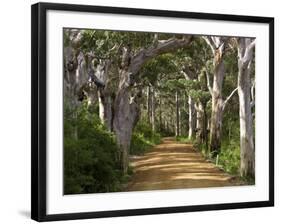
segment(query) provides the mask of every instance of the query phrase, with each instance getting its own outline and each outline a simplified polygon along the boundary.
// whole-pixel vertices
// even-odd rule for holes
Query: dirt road
[[[208,187],[215,187],[228,186],[241,185],[241,182],[235,178],[217,168],[214,164],[207,162],[201,154],[195,150],[191,144],[185,144],[176,142],[173,138],[164,138],[161,144],[158,145],[144,155],[133,158],[130,162],[131,166],[133,167],[134,173],[131,180],[126,187],[126,191],[156,190],[165,189],[193,188]]]

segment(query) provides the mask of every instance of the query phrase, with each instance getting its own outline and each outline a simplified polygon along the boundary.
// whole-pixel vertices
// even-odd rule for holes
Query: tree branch
[[[194,107],[196,111],[199,111],[200,110],[198,106],[197,107],[197,103],[194,103]]]
[[[245,52],[243,58],[243,62],[244,64],[249,62],[249,60],[250,62],[253,56],[253,50],[255,46],[255,40],[254,40],[246,47]]]
[[[210,83],[210,77],[208,72],[206,68],[205,75],[206,73],[207,85],[208,89],[211,95],[213,95],[213,91]]]
[[[231,93],[224,101],[222,107],[224,111],[224,109],[225,107],[228,102],[238,89],[238,87],[234,89]]]
[[[183,74],[184,78],[187,80],[194,80],[196,78],[196,74],[187,68],[185,66],[185,68],[181,70],[181,74]]]
[[[162,54],[174,51],[180,48],[187,46],[191,43],[192,39],[192,36],[185,36],[185,37],[181,39],[171,38],[167,40],[163,41],[158,41],[158,45],[154,46],[153,45],[146,49],[141,50],[131,59],[131,63],[128,70],[130,72],[134,75],[138,73],[144,63],[150,59]]]
[[[190,78],[188,74],[186,72],[182,71],[181,70],[181,74],[183,74],[183,75],[186,80],[190,80]]]
[[[213,54],[215,54],[216,46],[213,41],[212,37],[210,36],[203,36],[203,38],[207,43],[210,47],[212,51]]]
[[[239,60],[244,64],[248,63],[252,59],[253,55],[253,50],[255,46],[255,41],[257,40],[252,40],[252,42],[250,38],[239,38],[237,39],[238,43],[238,52]]]

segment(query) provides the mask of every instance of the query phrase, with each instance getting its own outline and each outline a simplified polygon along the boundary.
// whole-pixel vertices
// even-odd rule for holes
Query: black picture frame
[[[95,6],[66,4],[44,3],[37,3],[32,6],[31,27],[32,25],[31,36],[31,58],[32,63],[31,68],[32,85],[31,94],[32,98],[31,113],[32,140],[31,171],[32,178],[31,183],[31,218],[37,221],[43,221],[66,220],[107,217],[155,214],[201,211],[229,209],[248,208],[274,206],[274,18],[233,15],[188,12],[178,11],[170,11],[143,9],[110,7]],[[263,201],[236,203],[214,204],[190,206],[164,207],[154,208],[144,208],[125,210],[90,212],[62,214],[54,214],[50,215],[46,214],[46,130],[47,126],[46,117],[46,111],[47,107],[46,102],[46,22],[46,12],[49,10],[57,10],[81,12],[85,12],[89,13],[94,12],[117,14],[146,16],[186,18],[222,21],[249,22],[269,24],[269,121],[269,200]]]

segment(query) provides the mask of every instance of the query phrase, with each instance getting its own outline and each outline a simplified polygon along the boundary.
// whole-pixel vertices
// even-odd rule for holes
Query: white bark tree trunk
[[[112,116],[113,118],[112,109],[112,99],[110,95],[110,91],[108,84],[108,75],[111,63],[111,61],[110,60],[106,60],[104,61],[100,61],[100,65],[99,63],[94,69],[93,72],[92,77],[94,81],[93,81],[97,87],[98,91],[99,111],[99,116],[101,121],[109,131],[112,131]]]
[[[175,135],[178,136],[180,135],[180,129],[179,125],[180,127],[179,114],[179,98],[178,93],[176,90],[175,96],[176,108],[175,113],[176,111],[176,118],[175,131]]]
[[[105,122],[105,107],[104,103],[105,104],[104,100],[104,96],[101,95],[103,94],[99,91],[98,92],[99,109],[99,117],[102,123],[104,124]]]
[[[99,109],[99,116],[101,121],[109,131],[112,131],[112,119],[113,115],[112,106],[112,100],[110,96],[107,96],[106,92],[105,94],[103,89],[98,91]]]
[[[155,112],[156,108],[155,101],[155,91],[154,87],[152,87],[151,96],[151,126],[153,131],[155,131]]]
[[[219,153],[221,144],[222,117],[223,113],[224,101],[222,97],[222,89],[225,72],[224,64],[223,59],[225,51],[225,43],[228,39],[221,37],[209,37],[204,38],[209,45],[212,51],[213,55],[214,74],[213,75],[213,85],[211,90],[212,98],[212,111],[210,123],[210,151],[212,156],[216,156]]]
[[[188,138],[191,139],[195,136],[195,127],[196,123],[195,114],[194,102],[191,96],[188,96],[188,103],[189,115],[188,119],[189,119],[188,127],[189,125]]]
[[[251,64],[253,57],[253,50],[256,43],[249,38],[238,38],[238,66],[239,70],[238,75],[238,90],[240,110],[239,109],[240,117],[240,157],[241,161],[240,168],[240,175],[243,177],[255,177],[255,153],[253,137],[253,122],[251,106],[251,81],[250,74]]]
[[[150,125],[152,124],[152,87],[149,85],[147,88],[147,119]]]
[[[192,97],[189,94],[188,99],[188,138],[191,139],[195,136],[195,130],[197,123],[196,112],[195,107],[195,103]],[[192,80],[196,78],[196,75],[190,72],[188,68],[184,68],[182,72],[181,72],[186,80]]]
[[[203,105],[199,100],[198,105],[196,108],[197,112],[197,122],[196,128],[197,132],[196,133],[196,139],[198,143],[203,143],[205,139],[205,128],[206,130],[205,123],[205,118],[204,107]]]
[[[163,128],[162,119],[162,102],[161,95],[159,95],[159,129],[161,134]]]

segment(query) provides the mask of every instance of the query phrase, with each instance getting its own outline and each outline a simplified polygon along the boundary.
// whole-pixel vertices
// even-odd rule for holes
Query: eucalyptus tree
[[[64,55],[63,59],[64,65],[64,78],[63,82],[64,86],[64,93],[66,100],[70,103],[71,107],[76,107],[79,103],[79,94],[81,91],[81,87],[87,82],[88,78],[86,70],[87,70],[88,65],[86,62],[85,54],[81,50],[81,43],[82,35],[80,30],[72,29],[64,29],[64,50],[63,55]]]
[[[164,90],[163,87],[168,79],[175,79],[175,74],[178,70],[178,69],[173,62],[175,55],[170,53],[166,53],[158,56],[146,63],[141,70],[140,79],[143,86],[147,86],[147,119],[151,126],[154,132],[157,126],[156,123],[157,120],[156,115],[156,111],[159,104],[159,128],[161,131],[162,119],[162,112],[161,107],[162,101],[166,101],[162,98],[165,94],[167,98],[167,93],[163,93],[170,90]]]
[[[87,85],[88,79],[87,70],[90,65],[88,62],[88,57],[81,49],[81,41],[83,36],[81,30],[73,29],[64,29],[63,34],[64,45],[63,54],[63,64],[64,66],[63,81],[64,103],[66,108],[71,112],[71,116],[73,119],[77,119],[77,109],[80,104],[80,101],[84,99],[86,94],[85,90],[84,90]],[[74,126],[73,135],[74,139],[78,139],[78,131],[77,126]],[[92,97],[92,89],[88,88],[89,92],[88,92]],[[95,99],[91,97],[93,101]]]
[[[129,150],[132,133],[136,120],[139,116],[139,106],[137,101],[138,97],[131,97],[131,91],[139,77],[140,71],[146,62],[162,54],[175,51],[180,48],[188,46],[192,40],[192,36],[185,35],[168,37],[163,34],[164,40],[158,40],[160,35],[156,34],[142,33],[133,33],[130,35],[135,35],[135,38],[127,38],[128,42],[123,43],[121,49],[121,61],[118,74],[119,76],[119,81],[114,104],[114,108],[113,129],[116,135],[118,143],[121,149],[121,163],[124,173],[127,173],[128,163],[128,150]],[[136,37],[140,40],[147,40],[145,44],[135,44]]]
[[[90,84],[94,83],[97,88],[99,100],[100,114],[101,120],[109,125],[112,124],[112,128],[116,135],[117,141],[121,149],[120,154],[121,165],[125,173],[127,172],[128,162],[128,152],[133,128],[139,115],[138,94],[133,94],[140,91],[132,91],[139,77],[139,72],[145,63],[159,55],[179,49],[187,46],[191,43],[192,37],[187,35],[175,35],[129,32],[100,31],[94,30],[76,30],[70,29],[67,41],[71,43],[71,47],[64,50],[70,52],[66,54],[65,61],[66,73],[65,71],[66,89],[68,83],[71,83],[69,92],[73,92],[73,98],[75,98],[80,88],[89,83],[88,80],[90,77]],[[112,67],[114,68],[112,73],[115,73],[112,78],[117,80],[108,82],[108,73]],[[107,93],[114,88],[114,99],[112,99],[111,94]],[[111,83],[115,84],[116,88],[108,87]],[[85,55],[89,56],[90,61],[85,58]],[[85,93],[85,87],[81,91]],[[89,72],[84,72],[86,68]],[[79,71],[82,70],[81,74],[81,78]],[[97,63],[93,63],[94,59]]]
[[[90,65],[86,73],[89,79],[89,84],[95,86],[97,90],[97,94],[99,105],[99,116],[103,124],[111,131],[113,130],[113,105],[114,101],[115,93],[117,89],[118,73],[118,53],[120,50],[121,45],[120,40],[118,33],[111,31],[89,30],[83,30],[82,34],[81,43],[81,49],[89,58],[88,62]]]
[[[188,90],[188,116],[189,114],[188,123],[188,138],[191,139],[195,136],[196,122],[196,115],[195,104],[194,100],[192,96]],[[185,76],[184,77],[186,80],[191,82],[196,79],[196,76],[194,72],[192,72],[190,68],[189,69],[187,65],[186,64],[183,68],[181,73]]]
[[[230,98],[234,95],[237,90],[237,88],[233,90],[229,96],[224,100],[222,94],[223,85],[223,81],[225,76],[225,69],[224,60],[229,39],[228,37],[206,36],[204,38],[206,42],[209,46],[212,52],[213,58],[213,82],[211,87],[209,72],[206,72],[207,76],[208,86],[210,93],[212,97],[212,111],[210,123],[210,151],[213,157],[219,153],[221,145],[222,119],[223,117],[223,111],[226,105]]]
[[[207,70],[210,70],[209,62],[212,56],[208,46],[204,40],[200,37],[196,37],[192,43],[191,47],[189,49],[181,51],[181,56],[179,60],[182,69],[181,72],[186,81],[184,81],[188,97],[189,123],[188,127],[189,127],[188,135],[190,139],[194,138],[195,134],[198,142],[207,144],[207,119],[206,106],[209,99],[210,94],[207,87],[206,74]]]
[[[252,86],[251,77],[251,73],[252,65],[254,58],[255,39],[247,38],[237,38],[238,56],[238,91],[239,99],[240,129],[240,162],[241,160],[240,169],[240,175],[243,176],[255,177],[255,157],[253,126],[252,107],[254,103],[253,99],[251,99],[251,90]]]

